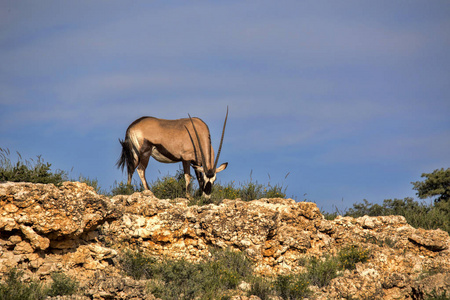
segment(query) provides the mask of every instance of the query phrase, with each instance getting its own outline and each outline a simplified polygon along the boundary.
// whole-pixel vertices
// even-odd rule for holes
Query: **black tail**
[[[124,141],[123,139],[123,141],[119,139],[119,141],[122,146],[122,150],[121,155],[116,164],[118,168],[121,168],[123,173],[123,171],[125,166],[127,166],[127,168],[128,174],[132,174],[134,171],[134,167],[133,160],[134,160],[132,152],[132,147],[133,149],[132,143],[128,136],[127,135]]]

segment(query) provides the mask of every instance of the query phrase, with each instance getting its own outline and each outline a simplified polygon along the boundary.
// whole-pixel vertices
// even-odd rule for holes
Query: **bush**
[[[153,267],[156,262],[156,259],[145,254],[141,251],[137,251],[126,250],[122,254],[119,260],[120,265],[122,269],[127,275],[132,277],[137,280],[143,279],[147,279],[152,277],[154,273],[153,271]]]
[[[313,257],[305,261],[301,261],[302,265],[304,264],[306,268],[306,272],[301,274],[281,275],[271,281],[261,278],[254,278],[248,295],[255,295],[259,297],[263,300],[268,299],[275,295],[283,299],[301,299],[310,295],[309,285],[315,285],[321,288],[328,285],[331,280],[339,276],[339,272],[346,269],[354,269],[357,263],[367,261],[369,257],[369,252],[354,245],[350,245],[340,250],[336,256],[326,256],[322,259]]]
[[[78,290],[78,282],[62,273],[53,273],[51,276],[53,281],[47,288],[38,282],[32,281],[27,283],[20,281],[23,275],[23,271],[19,271],[14,268],[8,271],[4,284],[0,283],[0,299],[5,300],[39,300],[44,299],[49,296],[72,295]]]
[[[213,203],[219,203],[224,199],[235,199],[240,197],[240,193],[238,188],[235,187],[234,181],[224,185],[219,182],[216,182],[213,187],[212,192],[211,198]]]
[[[341,269],[347,269],[352,270],[356,268],[356,264],[360,262],[365,262],[368,260],[369,256],[369,250],[364,250],[355,245],[350,245],[340,250],[337,257],[338,257],[338,261]]]
[[[143,185],[141,184],[138,186],[136,183],[132,185],[129,185],[125,183],[121,182],[119,183],[115,182],[112,188],[111,193],[112,196],[121,195],[130,195],[136,192],[142,192],[144,189]]]
[[[314,285],[321,287],[328,285],[331,280],[338,276],[338,272],[340,267],[338,260],[334,257],[326,256],[323,260],[319,258],[313,257],[310,259],[307,265],[307,271],[306,276],[309,282]]]
[[[36,282],[24,283],[20,280],[23,274],[23,272],[16,269],[11,269],[6,275],[6,279],[4,284],[0,284],[0,299],[5,300],[37,300],[44,299],[46,295],[45,295],[43,287],[40,283]]]
[[[185,188],[186,190],[186,183],[183,171],[179,170],[174,177],[167,175],[160,179],[159,178],[155,181],[150,184],[150,189],[157,198],[162,199],[174,199],[180,197],[185,197],[186,193]],[[192,187],[191,190],[192,193]]]
[[[346,269],[353,270],[358,262],[366,262],[369,257],[369,251],[362,249],[355,245],[350,245],[341,249],[336,256],[326,256],[322,259],[314,257],[310,258],[306,265],[307,271],[305,275],[306,280],[313,285],[321,287],[328,285],[331,280],[339,276],[339,272]]]
[[[50,275],[53,281],[49,288],[47,289],[46,294],[49,296],[70,295],[75,294],[75,293],[78,289],[79,285],[77,281],[61,272],[56,272]]]
[[[254,277],[252,280],[251,287],[248,293],[249,296],[253,295],[257,296],[263,300],[267,300],[272,299],[274,287],[273,283],[269,280],[262,277]]]
[[[212,261],[216,262],[225,267],[231,272],[241,278],[246,278],[252,274],[252,262],[248,259],[244,253],[230,250],[231,249],[222,249],[213,248],[211,251],[212,257]]]
[[[252,269],[251,264],[244,254],[235,252],[228,250],[213,250],[211,258],[199,263],[194,263],[183,260],[171,260],[157,261],[151,257],[141,252],[125,251],[121,260],[121,265],[126,274],[136,279],[150,279],[149,289],[151,293],[160,298],[165,299],[220,299],[227,296],[228,289],[235,289],[242,280],[251,276]]]
[[[302,275],[279,275],[275,281],[275,288],[277,295],[286,300],[302,299],[310,294],[309,286],[309,282],[308,282],[306,277]]]
[[[244,201],[249,201],[257,199],[266,198],[285,198],[286,196],[285,192],[286,188],[283,189],[282,186],[276,185],[271,187],[270,183],[266,186],[257,182],[250,181],[240,185],[242,186],[238,190],[239,198]]]
[[[434,229],[439,228],[450,233],[450,201],[441,201],[428,205],[424,203],[420,203],[411,198],[408,197],[403,199],[384,200],[383,205],[373,204],[364,199],[364,203],[358,203],[353,205],[353,208],[349,209],[345,214],[346,216],[359,217],[366,215],[371,216],[401,215],[405,217],[408,223],[415,228]]]
[[[67,179],[67,173],[63,171],[59,170],[53,173],[50,171],[51,163],[45,163],[41,156],[37,156],[37,160],[35,162],[32,158],[31,161],[23,160],[19,152],[18,154],[18,160],[16,164],[11,163],[10,155],[10,151],[7,149],[0,148],[0,181],[26,182],[37,183],[52,183],[56,185],[60,184]]]

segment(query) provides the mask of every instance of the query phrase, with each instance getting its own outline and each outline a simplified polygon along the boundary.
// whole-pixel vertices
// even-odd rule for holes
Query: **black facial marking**
[[[207,182],[204,187],[204,190],[203,190],[206,195],[210,195],[212,190],[212,186],[211,182]]]

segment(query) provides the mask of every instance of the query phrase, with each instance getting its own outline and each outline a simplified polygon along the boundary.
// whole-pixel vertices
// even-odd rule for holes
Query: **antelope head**
[[[203,147],[201,144],[199,136],[196,128],[192,119],[190,115],[189,116],[197,139],[198,145],[200,149],[201,160],[202,166],[194,165],[192,166],[196,171],[199,184],[205,198],[209,200],[211,193],[213,184],[216,179],[216,174],[226,169],[228,163],[224,163],[217,167],[217,165],[221,151],[223,142],[224,134],[226,126],[228,114],[228,106],[227,111],[223,127],[222,134],[218,150],[217,155],[214,160],[214,154],[208,150],[206,153],[211,155],[211,161],[214,163],[212,168],[208,168],[207,161]],[[212,149],[211,145],[206,145],[209,147]]]

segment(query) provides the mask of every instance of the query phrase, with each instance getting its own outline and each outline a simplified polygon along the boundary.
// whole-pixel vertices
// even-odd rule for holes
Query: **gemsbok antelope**
[[[201,119],[195,117],[193,118],[188,114],[189,118],[173,120],[160,119],[152,117],[142,117],[133,122],[127,129],[124,141],[118,139],[122,146],[122,153],[117,163],[117,167],[123,170],[126,165],[128,176],[127,184],[130,185],[133,174],[136,168],[145,189],[149,190],[145,175],[146,168],[151,157],[160,162],[165,163],[171,163],[182,162],[184,174],[186,181],[186,197],[190,199],[189,186],[191,180],[190,169],[191,165],[194,169],[199,185],[204,197],[209,200],[211,193],[213,184],[216,178],[217,173],[226,169],[228,163],[223,163],[217,169],[217,165],[222,146],[228,114],[228,106],[216,159],[214,157],[214,152],[208,127]]]

